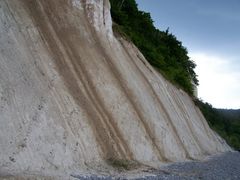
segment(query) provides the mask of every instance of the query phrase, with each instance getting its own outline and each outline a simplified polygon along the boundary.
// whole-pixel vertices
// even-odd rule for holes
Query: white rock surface
[[[232,150],[216,133],[211,130],[201,113],[187,94],[171,84],[152,68],[135,46],[122,38],[117,38],[113,35],[109,0],[0,0],[0,160],[0,174],[21,174],[25,173],[47,175],[71,174],[75,172],[82,173],[112,168],[105,163],[108,158],[132,160],[137,161],[142,164],[157,166],[165,162],[180,161],[191,159],[200,159],[208,155]]]

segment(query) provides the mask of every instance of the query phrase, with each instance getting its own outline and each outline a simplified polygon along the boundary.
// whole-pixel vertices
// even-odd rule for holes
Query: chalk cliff
[[[17,173],[56,174],[63,173],[86,172],[93,169],[110,168],[106,160],[113,159],[135,161],[139,163],[156,167],[166,162],[182,161],[190,159],[201,159],[205,156],[227,151],[232,149],[215,133],[211,130],[203,116],[190,97],[180,89],[175,87],[161,76],[146,60],[134,45],[120,36],[113,33],[110,11],[110,5],[108,0],[0,0],[0,174]]]

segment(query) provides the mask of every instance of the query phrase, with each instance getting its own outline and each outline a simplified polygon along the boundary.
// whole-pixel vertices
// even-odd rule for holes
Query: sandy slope
[[[39,174],[69,174],[73,172],[83,172],[112,168],[107,165],[105,160],[111,158],[116,159],[133,160],[143,164],[157,166],[164,162],[179,161],[190,159],[200,159],[205,156],[231,150],[227,144],[210,129],[201,113],[186,93],[172,85],[153,69],[134,45],[120,37],[113,36],[109,0],[0,0],[0,160],[0,174],[15,172],[20,174],[28,172]]]

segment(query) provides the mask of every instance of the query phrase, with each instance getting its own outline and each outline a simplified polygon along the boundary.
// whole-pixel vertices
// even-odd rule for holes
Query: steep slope
[[[209,127],[199,110],[188,95],[168,82],[152,68],[134,45],[120,37],[116,38],[112,32],[112,25],[110,13],[110,5],[108,0],[59,0],[55,1],[43,0],[0,0],[0,124],[0,173],[18,173],[29,172],[43,174],[83,172],[106,165],[106,159],[134,160],[142,164],[157,166],[164,162],[179,161],[190,159],[200,159],[207,155],[231,150],[227,144],[216,134]]]

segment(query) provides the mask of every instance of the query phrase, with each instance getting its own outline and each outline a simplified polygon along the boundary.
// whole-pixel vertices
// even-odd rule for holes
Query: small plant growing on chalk
[[[124,159],[111,158],[110,157],[107,161],[108,164],[119,170],[130,170],[135,168],[139,166],[139,163],[135,162],[137,161],[132,161]]]

